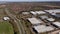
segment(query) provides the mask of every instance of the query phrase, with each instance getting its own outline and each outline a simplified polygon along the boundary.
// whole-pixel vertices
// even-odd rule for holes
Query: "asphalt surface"
[[[17,26],[19,31],[19,34],[26,34],[23,26],[21,22],[16,16],[16,15],[11,14],[8,9],[9,8],[5,8],[5,11],[8,16],[13,19]]]

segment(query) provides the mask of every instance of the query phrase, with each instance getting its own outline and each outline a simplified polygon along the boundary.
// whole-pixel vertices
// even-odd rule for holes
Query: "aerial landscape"
[[[60,34],[60,2],[3,2],[5,3],[0,3],[0,34]]]

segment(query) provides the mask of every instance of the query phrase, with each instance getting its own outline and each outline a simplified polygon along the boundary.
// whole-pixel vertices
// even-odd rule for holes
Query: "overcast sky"
[[[15,1],[22,2],[26,1],[30,2],[37,1],[60,1],[60,0],[0,0],[1,1]]]

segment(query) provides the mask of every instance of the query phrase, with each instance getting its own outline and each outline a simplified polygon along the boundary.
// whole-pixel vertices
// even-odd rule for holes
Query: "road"
[[[19,31],[19,34],[25,34],[25,31],[23,25],[22,25],[20,20],[17,18],[16,19],[16,15],[11,14],[8,9],[9,8],[5,8],[5,11],[8,16],[13,19],[17,26]]]

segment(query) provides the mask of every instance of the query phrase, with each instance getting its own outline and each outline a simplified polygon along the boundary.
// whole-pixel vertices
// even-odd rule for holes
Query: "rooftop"
[[[36,18],[28,18],[29,21],[33,24],[37,24],[42,23],[42,21]]]
[[[34,26],[35,30],[39,33],[41,33],[54,30],[54,28],[50,26],[40,25],[38,26]]]
[[[47,19],[49,17],[44,15],[39,17],[43,18],[41,19]]]
[[[53,22],[53,24],[58,26],[59,28],[60,26],[60,22]]]
[[[30,13],[32,13],[34,15],[38,14],[37,13],[33,11],[30,11]]]
[[[22,14],[29,14],[29,12],[22,12]]]
[[[46,12],[42,11],[34,11],[38,14],[46,14]]]
[[[47,18],[48,21],[54,21],[56,19],[51,18]]]

